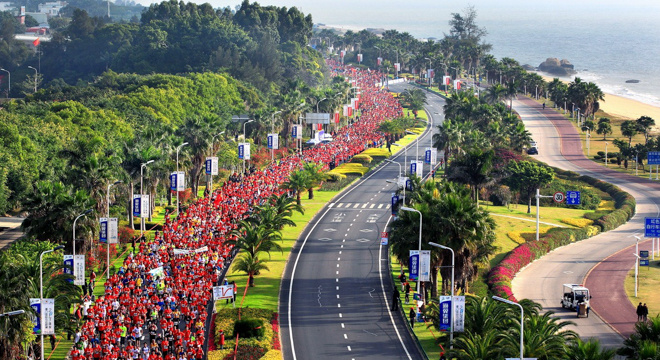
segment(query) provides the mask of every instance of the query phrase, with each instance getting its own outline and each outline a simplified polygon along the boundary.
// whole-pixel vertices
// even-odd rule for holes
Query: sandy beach
[[[636,119],[642,116],[648,116],[660,123],[660,107],[653,106],[639,101],[616,95],[605,93],[604,100],[600,102],[600,109],[609,114],[618,116],[623,118]],[[553,81],[553,77],[538,73],[545,81],[549,82]],[[567,83],[569,81],[561,80]]]

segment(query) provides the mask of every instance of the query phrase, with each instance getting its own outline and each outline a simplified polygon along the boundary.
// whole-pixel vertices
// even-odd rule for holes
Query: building
[[[49,17],[58,16],[61,9],[68,5],[67,4],[67,3],[63,1],[57,1],[53,2],[49,2],[43,3],[38,5],[38,12],[41,13],[45,14]]]

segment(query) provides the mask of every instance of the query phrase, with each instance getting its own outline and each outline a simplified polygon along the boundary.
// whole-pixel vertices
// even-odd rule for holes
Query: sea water
[[[408,32],[417,38],[441,38],[448,32],[451,13],[462,13],[467,6],[472,5],[477,12],[477,23],[488,31],[485,41],[493,45],[491,53],[498,58],[512,57],[522,64],[528,64],[536,67],[546,59],[552,57],[569,60],[575,67],[581,79],[597,83],[604,92],[631,98],[660,107],[660,2],[656,0],[588,0],[564,1],[497,0],[447,1],[439,0],[331,0],[256,0],[262,5],[295,6],[305,13],[311,13],[314,22],[345,29],[382,28]],[[237,6],[240,1],[210,0],[213,7]],[[640,83],[626,83],[626,80],[640,80]]]

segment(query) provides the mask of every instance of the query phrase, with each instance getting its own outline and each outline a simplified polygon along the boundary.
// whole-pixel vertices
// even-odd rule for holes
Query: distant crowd
[[[306,162],[318,162],[326,167],[332,162],[338,164],[372,146],[382,144],[383,134],[376,131],[380,122],[402,115],[401,105],[389,94],[375,86],[381,77],[377,72],[345,68],[336,63],[329,62],[333,72],[354,79],[361,93],[359,97],[359,120],[334,132],[334,140],[286,157],[262,170],[232,175],[232,181],[227,181],[208,196],[198,200],[175,218],[166,217],[162,232],[157,232],[153,242],[139,242],[123,263],[119,271],[106,281],[104,295],[94,299],[86,295],[78,312],[84,321],[75,338],[75,345],[70,355],[72,360],[95,360],[99,359],[120,360],[138,359],[149,360],[194,360],[203,358],[206,336],[205,325],[208,305],[212,298],[211,288],[221,281],[220,275],[230,263],[235,251],[227,242],[240,221],[249,215],[251,208],[266,201],[271,195],[283,195],[284,191],[279,188],[294,170],[298,169]]]

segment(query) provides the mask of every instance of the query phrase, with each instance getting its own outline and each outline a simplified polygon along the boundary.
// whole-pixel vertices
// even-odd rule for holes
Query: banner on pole
[[[363,60],[363,54],[357,54],[357,59],[360,64]]]
[[[465,331],[465,296],[454,296],[452,304],[452,308],[453,328],[454,332],[461,332]]]
[[[103,217],[98,221],[100,222],[99,235],[99,242],[102,243],[106,243],[108,239],[108,218],[104,217]]]
[[[420,267],[419,273],[418,271],[420,281],[430,281],[430,257],[431,251],[427,250],[422,250],[419,259],[419,269]]]
[[[172,172],[170,176],[170,190],[173,191],[185,191],[185,172],[181,171],[177,172]]]
[[[85,285],[85,256],[77,254],[74,257],[74,285]]]
[[[395,63],[394,65],[395,69],[397,72],[400,71],[400,63]]]
[[[443,76],[443,84],[449,86],[451,83],[451,77],[449,76]]]
[[[440,325],[439,327],[440,331],[449,331],[451,327],[451,320],[452,316],[451,315],[452,309],[451,305],[452,301],[452,296],[440,296],[439,301],[439,320]]]
[[[243,160],[245,155],[245,150],[244,143],[239,143],[238,146],[238,158],[239,160]]]
[[[377,64],[379,67],[382,63],[383,59],[382,57],[378,57],[377,60]]]
[[[108,238],[107,239],[109,244],[117,244],[118,242],[118,219],[116,218],[110,218],[108,219],[107,228],[107,234]]]
[[[461,84],[460,80],[454,80],[454,87],[456,90],[460,90],[461,88]]]
[[[50,298],[44,298],[41,302],[41,327],[43,335],[50,335],[55,334],[54,313],[54,299]]]
[[[74,273],[74,259],[73,255],[65,255],[63,256],[64,260],[64,263],[65,267],[63,271],[64,275],[65,274],[73,275]]]
[[[412,280],[417,280],[419,275],[419,251],[417,250],[410,250],[409,261],[409,279]]]
[[[272,134],[268,134],[268,149],[276,150],[279,149],[279,138],[278,134],[274,133],[270,133]]]
[[[297,139],[302,139],[302,125],[293,125],[292,128],[292,138]]]
[[[218,157],[207,157],[205,163],[205,171],[207,175],[218,175]]]
[[[37,335],[41,334],[41,311],[40,298],[30,298],[29,301],[30,302],[30,306],[34,311],[36,314],[36,316],[30,314],[31,319],[33,323],[33,334]]]

